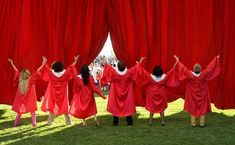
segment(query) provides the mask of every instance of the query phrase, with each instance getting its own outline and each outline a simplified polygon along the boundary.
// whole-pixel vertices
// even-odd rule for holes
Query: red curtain
[[[235,0],[126,0],[42,0],[38,1],[26,0],[0,0],[0,44],[1,50],[0,65],[2,69],[0,71],[0,103],[12,104],[15,90],[12,86],[13,71],[7,62],[7,58],[12,57],[19,69],[26,67],[33,71],[41,64],[41,55],[45,55],[49,58],[49,63],[57,59],[61,60],[67,65],[73,61],[73,55],[79,53],[81,56],[79,64],[89,63],[95,58],[102,48],[109,31],[111,35],[111,38],[115,53],[119,59],[126,62],[128,67],[134,65],[136,60],[143,56],[147,57],[144,63],[144,67],[150,71],[156,65],[161,65],[165,72],[171,68],[174,62],[172,55],[175,54],[179,55],[182,62],[191,69],[195,62],[200,62],[204,68],[216,54],[220,54],[222,70],[221,75],[209,83],[212,100],[217,107],[224,109],[231,108],[235,108],[235,77],[232,76],[235,72],[235,54],[233,42],[235,39]],[[43,92],[43,87],[37,84],[39,97]]]
[[[11,57],[20,71],[23,67],[28,68],[32,71],[36,70],[41,63],[41,56],[46,55],[50,63],[55,60],[60,60],[65,63],[66,66],[73,62],[73,55],[80,54],[79,65],[86,63],[90,63],[98,54],[102,48],[107,37],[108,31],[108,26],[106,22],[106,17],[105,10],[106,5],[105,0],[42,0],[38,1],[28,0],[0,0],[0,49],[1,47],[0,62],[1,69],[0,72],[0,103],[9,104],[13,101],[17,84],[13,88],[13,77],[14,71],[8,63],[6,59]],[[38,96],[42,96],[45,90],[45,85],[40,80],[37,85],[37,90]]]
[[[209,86],[212,100],[217,107],[222,109],[229,108],[235,108],[235,93],[234,89],[235,83],[235,78],[233,74],[235,73],[235,65],[232,63],[235,62],[235,48],[232,43],[235,38],[235,30],[234,26],[235,22],[235,0],[176,0],[111,0],[108,7],[111,38],[115,53],[120,60],[124,60],[129,67],[135,64],[136,60],[143,56],[147,56],[144,65],[150,72],[155,65],[161,65],[165,71],[169,70],[174,63],[173,54],[179,55],[182,62],[191,69],[196,61],[204,67],[210,62],[215,55],[220,54],[221,56],[221,61],[222,71],[219,77],[210,82]],[[184,93],[181,87],[175,92],[182,94]],[[171,97],[170,101],[177,99],[173,97]]]

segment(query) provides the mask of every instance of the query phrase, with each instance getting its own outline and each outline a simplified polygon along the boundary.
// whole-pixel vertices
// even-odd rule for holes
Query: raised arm
[[[90,85],[93,92],[94,92],[104,99],[106,99],[105,95],[99,90],[95,84],[93,77],[91,77],[90,80]]]
[[[192,76],[191,71],[183,64],[179,61],[179,57],[175,55],[174,56],[174,57],[176,61],[175,65],[174,66],[174,67],[178,74],[179,80],[183,80]]]
[[[42,67],[43,68],[47,61],[47,59],[44,55],[42,58],[42,62],[41,66],[37,69],[37,71],[41,71]]]
[[[79,55],[75,56],[74,57],[74,63],[73,61],[72,66],[75,66],[77,63],[79,56]]]
[[[8,59],[8,60],[10,63],[12,67],[15,71],[18,71],[17,67],[15,66],[12,60],[13,59]]]
[[[140,74],[141,71],[142,73],[142,69],[140,67],[141,62],[142,63],[145,58],[146,57],[141,57],[139,61],[136,61],[136,65],[135,65],[128,70],[129,75],[130,75],[132,80],[135,81],[136,81],[138,77]]]
[[[216,77],[220,72],[220,62],[219,64],[220,56],[218,55],[215,57],[214,58],[209,64],[208,66],[207,64],[207,68],[204,70],[207,75],[207,79],[210,80]]]
[[[136,61],[137,64],[143,63],[141,62],[147,57],[141,57],[139,61]]]

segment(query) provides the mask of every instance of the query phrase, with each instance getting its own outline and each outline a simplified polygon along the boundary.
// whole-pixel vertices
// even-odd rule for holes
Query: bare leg
[[[164,116],[164,112],[162,112],[160,113],[161,119],[161,125],[164,126],[165,126]]]
[[[67,125],[73,125],[73,124],[69,115],[70,114],[64,114],[65,120]]]
[[[196,126],[196,117],[192,115],[191,116],[191,126],[194,127]]]
[[[205,123],[205,116],[201,116],[200,119],[200,127],[204,127]]]
[[[101,125],[99,123],[96,115],[94,115],[94,120],[97,126],[99,127]]]
[[[149,125],[152,125],[154,113],[152,113],[150,112]]]
[[[20,122],[21,116],[23,114],[18,113],[15,119],[14,123],[14,127],[18,126],[19,122]]]
[[[31,118],[32,126],[35,127],[36,127],[36,117],[35,112],[31,112]]]
[[[54,122],[55,115],[53,113],[49,112],[47,124],[50,125]]]
[[[83,119],[83,126],[87,126],[87,124],[85,119]]]

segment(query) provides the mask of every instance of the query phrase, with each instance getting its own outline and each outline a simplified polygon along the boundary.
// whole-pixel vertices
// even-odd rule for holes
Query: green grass
[[[67,145],[71,144],[76,145],[126,145],[124,144],[133,145],[200,145],[235,145],[235,110],[220,110],[213,107],[213,113],[209,113],[206,118],[206,126],[203,128],[197,127],[193,129],[190,125],[190,119],[188,114],[182,111],[183,105],[183,100],[178,100],[170,104],[165,113],[166,115],[166,121],[167,125],[163,128],[160,124],[159,115],[155,115],[155,119],[152,126],[148,126],[148,116],[149,114],[145,109],[138,107],[136,115],[134,117],[134,127],[126,127],[125,117],[120,120],[120,125],[116,127],[112,126],[112,116],[105,111],[107,102],[97,96],[97,103],[99,119],[101,126],[99,129],[94,125],[93,118],[89,119],[87,127],[83,127],[80,119],[72,118],[74,125],[66,126],[64,120],[63,116],[56,118],[54,124],[50,126],[46,125],[47,114],[37,110],[37,128],[32,128],[29,114],[24,115],[19,126],[20,127],[13,128],[14,119],[16,114],[12,111],[10,106],[4,105],[0,105],[0,145],[12,144],[23,145],[47,145],[45,144],[54,145]],[[38,108],[40,108],[41,103],[38,103]]]

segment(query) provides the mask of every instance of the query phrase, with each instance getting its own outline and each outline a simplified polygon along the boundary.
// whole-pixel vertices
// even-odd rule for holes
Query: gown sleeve
[[[42,77],[43,81],[49,81],[50,79],[51,68],[50,68],[48,64],[45,64],[43,67],[42,73]]]
[[[15,71],[14,80],[14,82],[18,81],[19,79],[20,72],[19,71]]]
[[[204,69],[205,74],[206,72],[207,80],[211,80],[214,79],[218,74],[219,76],[220,70],[220,65],[218,59],[215,57],[209,64],[205,70]]]
[[[94,92],[100,96],[104,99],[106,99],[106,98],[100,90],[96,87],[95,82],[93,78],[94,77],[90,77],[90,83],[89,81],[92,91]]]
[[[176,68],[174,66],[171,70],[166,73],[167,86],[174,87],[179,86],[180,82],[179,83],[179,78],[177,74]]]
[[[39,77],[40,79],[41,73],[40,71],[39,71],[34,72],[31,76],[31,80],[34,81],[36,81]]]
[[[103,75],[101,79],[101,84],[104,85],[108,82],[112,82],[114,80],[117,73],[116,73],[115,69],[110,66],[111,65],[105,64],[103,72]]]
[[[176,66],[176,70],[178,75],[178,79],[181,80],[182,80],[192,77],[192,73],[191,72],[185,65],[180,62],[178,62]]]
[[[72,78],[76,78],[77,74],[77,72],[76,68],[72,65],[68,66],[68,68],[66,70],[65,75],[66,79],[71,80]]]
[[[130,76],[132,81],[137,81],[138,75],[140,71],[140,64],[137,64],[135,65],[128,70],[128,72]]]
[[[138,75],[139,81],[140,79],[143,86],[145,85],[148,85],[150,83],[151,77],[149,72],[145,70],[142,66],[139,66],[139,71]]]

